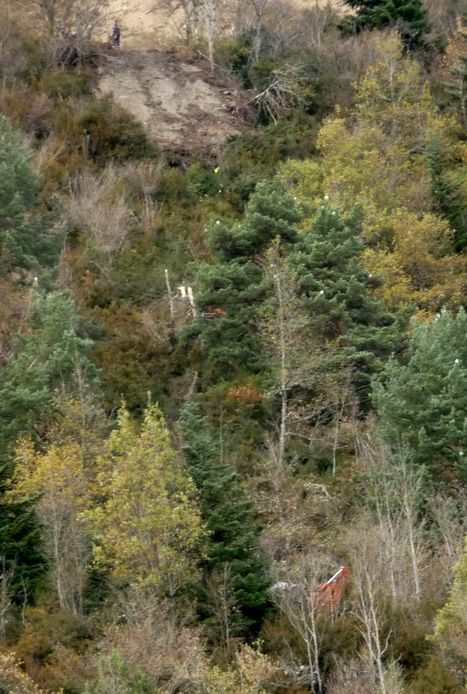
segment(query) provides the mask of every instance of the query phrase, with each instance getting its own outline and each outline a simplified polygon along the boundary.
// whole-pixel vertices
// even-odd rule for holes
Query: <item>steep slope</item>
[[[229,138],[238,134],[246,125],[234,114],[235,90],[232,84],[222,83],[212,77],[203,60],[182,61],[174,53],[158,51],[141,51],[114,52],[101,70],[98,88],[102,94],[112,94],[115,101],[132,113],[145,127],[150,136],[162,149],[180,151],[206,151],[215,152]]]

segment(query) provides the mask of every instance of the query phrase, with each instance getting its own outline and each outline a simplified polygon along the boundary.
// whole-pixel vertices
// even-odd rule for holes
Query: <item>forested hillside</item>
[[[462,0],[351,0],[331,4],[285,0],[163,0],[152,8],[178,21],[178,32],[166,29],[170,50],[144,36],[144,45],[125,47],[125,14],[120,15],[121,45],[107,45],[101,38],[113,28],[115,5],[91,0],[2,0],[0,32],[0,690],[4,694],[459,694],[467,688],[467,416],[467,15]]]

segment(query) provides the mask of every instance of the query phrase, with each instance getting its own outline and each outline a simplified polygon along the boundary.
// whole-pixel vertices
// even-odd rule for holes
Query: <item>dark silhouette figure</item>
[[[112,47],[120,48],[121,29],[119,24],[117,20],[115,20],[115,21],[112,33]]]

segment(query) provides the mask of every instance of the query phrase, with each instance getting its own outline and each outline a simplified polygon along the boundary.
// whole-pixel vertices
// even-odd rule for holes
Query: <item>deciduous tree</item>
[[[197,565],[202,555],[201,545],[204,531],[197,503],[195,486],[179,461],[170,441],[170,436],[159,406],[153,405],[146,408],[141,426],[136,423],[124,407],[120,409],[116,428],[107,441],[107,453],[101,460],[97,483],[98,496],[94,507],[85,515],[95,535],[94,556],[97,564],[109,568],[116,580],[139,589],[147,588],[163,594],[174,595],[181,588],[193,583],[198,575]]]
[[[60,608],[68,610],[76,614],[83,613],[83,595],[86,582],[90,551],[89,544],[81,514],[88,506],[90,480],[86,476],[84,455],[80,447],[72,442],[65,443],[58,447],[53,445],[43,453],[36,452],[32,443],[25,441],[17,447],[13,483],[9,496],[20,501],[32,501],[37,498],[35,506],[42,525],[51,572],[52,583],[56,591]]]
[[[462,288],[465,260],[454,255],[454,235],[444,219],[426,211],[434,209],[432,172],[428,155],[432,141],[437,140],[448,158],[457,146],[450,135],[453,125],[449,118],[439,115],[427,85],[423,83],[417,63],[402,54],[400,44],[394,37],[385,40],[387,52],[357,85],[356,100],[351,119],[347,120],[338,113],[324,124],[317,139],[322,153],[323,176],[322,189],[338,209],[347,210],[356,203],[361,204],[364,212],[363,234],[371,247],[368,264],[372,273],[383,281],[385,298],[394,306],[414,302],[423,309],[435,311],[445,304],[459,305],[459,292]],[[416,242],[417,252],[407,252],[407,241],[410,237],[410,249]]]
[[[436,618],[434,638],[439,645],[445,657],[458,677],[461,687],[466,685],[466,673],[467,659],[465,649],[465,643],[467,639],[467,537],[464,551],[455,570],[453,583],[448,600],[445,605],[439,612]]]

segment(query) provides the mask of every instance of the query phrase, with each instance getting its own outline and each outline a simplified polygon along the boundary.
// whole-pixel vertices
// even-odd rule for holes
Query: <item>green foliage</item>
[[[281,120],[276,124],[270,124],[252,135],[248,134],[236,138],[224,148],[219,161],[219,180],[222,186],[224,196],[228,196],[236,207],[242,210],[259,180],[273,177],[278,163],[289,158],[301,159],[308,156],[312,156],[316,151],[315,143],[318,129],[318,122],[314,117],[297,114],[289,118]]]
[[[465,318],[444,313],[431,325],[414,324],[407,352],[399,349],[406,339],[404,317],[417,305],[419,317],[462,304],[466,206],[465,141],[455,113],[465,122],[465,28],[460,26],[441,65],[431,65],[435,84],[446,83],[439,105],[425,83],[425,74],[405,50],[427,45],[428,18],[419,0],[348,0],[356,12],[345,21],[356,35],[341,41],[333,10],[314,7],[285,16],[269,3],[263,16],[261,52],[254,56],[254,32],[216,41],[216,60],[249,88],[261,90],[279,76],[292,91],[286,116],[265,126],[263,121],[198,161],[183,152],[167,152],[163,163],[140,125],[110,99],[93,96],[93,71],[47,69],[45,45],[35,26],[27,36],[27,16],[10,17],[0,33],[1,109],[34,140],[42,177],[35,176],[30,152],[3,119],[0,125],[0,269],[4,270],[0,332],[0,462],[9,461],[18,438],[28,434],[34,443],[17,458],[16,477],[7,465],[0,476],[0,575],[6,568],[13,605],[6,635],[40,688],[68,692],[147,694],[168,689],[245,692],[281,687],[304,692],[305,645],[284,616],[267,627],[269,567],[259,541],[274,560],[296,562],[327,549],[347,565],[348,530],[360,503],[362,457],[355,455],[354,443],[366,440],[369,380],[380,373],[373,393],[380,430],[393,449],[387,461],[403,454],[407,472],[420,482],[425,468],[459,486],[466,437]],[[437,620],[435,641],[427,640],[432,614],[431,589],[438,607],[444,579],[421,571],[420,598],[391,613],[376,583],[375,604],[386,665],[396,661],[408,692],[460,692],[465,664],[465,602],[458,578]],[[72,289],[83,320],[66,294],[27,295],[24,279],[57,270],[60,236],[48,193],[61,188],[66,203],[70,176],[89,171],[97,180],[107,164],[115,173],[115,197],[121,197],[131,218],[124,248],[110,258],[76,227],[60,266],[60,281]],[[40,536],[56,540],[61,561],[71,547],[73,561],[80,558],[69,520],[55,536],[39,526],[34,511],[63,512],[67,484],[82,485],[85,492],[73,518],[83,529],[83,573],[92,540],[96,557],[84,604],[93,614],[87,621],[58,610],[43,574],[54,575]],[[319,616],[324,690],[371,691],[358,608],[358,565],[333,620]],[[90,352],[103,373],[99,383],[109,413],[124,393],[129,412],[121,412],[102,456],[107,429],[86,414],[58,428],[70,395],[85,404],[88,383],[97,379]],[[365,533],[378,504],[399,533],[401,467],[393,465],[389,474],[379,458],[366,483]],[[439,563],[454,552],[463,503],[457,488],[451,511],[443,504],[436,528],[424,526],[419,556],[425,558],[425,541]],[[168,267],[173,296],[179,283],[193,286],[197,316],[174,295],[172,315],[163,274]],[[227,663],[242,637],[250,638],[263,626],[269,656],[245,648]],[[423,499],[415,498],[417,529],[439,498],[429,499],[431,480],[423,475]],[[169,421],[180,419],[182,439],[172,438],[157,407],[145,410],[148,391],[158,398]],[[152,606],[163,595],[167,618],[154,620],[144,607],[147,596]],[[20,474],[29,502],[14,500],[11,484]],[[245,94],[243,115],[253,119],[261,108]],[[317,132],[322,115],[331,112],[336,102],[344,103],[348,117],[337,111]],[[183,628],[185,599],[197,599],[189,625]],[[79,570],[63,569],[66,578],[80,581]],[[360,29],[395,28],[386,36]],[[385,553],[375,546],[373,568]],[[185,650],[187,632],[196,648]],[[39,609],[23,608],[34,599]],[[99,635],[88,628],[95,619]]]
[[[408,694],[425,694],[430,691],[430,694],[461,694],[466,691],[461,688],[452,673],[439,656],[433,655],[427,659],[426,663],[418,669],[408,685],[407,690]]]
[[[31,296],[30,333],[17,339],[14,352],[3,368],[3,376],[0,388],[0,421],[1,455],[4,460],[20,435],[44,435],[47,425],[53,419],[55,412],[56,394],[60,391],[71,393],[76,392],[86,383],[96,379],[96,371],[87,356],[92,342],[78,334],[79,320],[73,302],[68,294],[57,291],[42,295],[34,288]]]
[[[419,47],[423,42],[423,35],[429,31],[429,26],[427,12],[421,0],[345,0],[345,4],[356,11],[356,17],[346,18],[345,25],[347,29],[351,28],[357,31],[364,29],[381,29],[391,25],[397,27],[405,44],[410,48]]]
[[[390,359],[384,369],[382,381],[375,382],[373,395],[382,434],[396,450],[401,446],[407,446],[411,460],[416,464],[427,466],[438,481],[440,476],[449,479],[454,474],[464,478],[467,474],[465,455],[467,444],[467,346],[465,338],[467,330],[467,314],[462,308],[456,316],[443,310],[431,324],[412,322],[406,364]]]
[[[89,108],[80,115],[78,123],[88,138],[87,150],[90,157],[100,163],[110,158],[115,161],[128,159],[151,158],[156,157],[157,153],[154,145],[150,143],[142,126],[137,122],[135,118],[108,98],[104,98],[90,104]]]
[[[257,61],[253,59],[254,45],[255,38],[253,32],[246,32],[235,39],[226,39],[218,41],[216,45],[216,59],[219,65],[233,72],[241,81],[244,88],[260,91],[266,88],[271,81],[272,71],[280,66],[280,59],[277,55],[277,51],[269,50],[267,33],[265,31],[266,27],[263,26],[263,37],[261,54]]]
[[[448,74],[444,84],[446,93],[449,100],[457,109],[462,125],[467,128],[467,19],[467,12],[463,12],[462,18],[459,18],[458,29],[447,48],[447,60]]]
[[[322,153],[322,192],[329,195],[334,205],[342,211],[349,210],[357,203],[362,205],[364,212],[364,236],[369,245],[365,260],[371,272],[385,280],[376,293],[391,307],[398,308],[413,304],[432,313],[444,306],[458,308],[464,294],[465,259],[453,251],[452,232],[447,221],[427,210],[437,205],[432,196],[434,184],[426,154],[431,142],[438,140],[451,158],[452,151],[461,149],[450,135],[453,124],[452,119],[440,115],[426,85],[421,78],[420,68],[415,60],[403,55],[400,42],[393,37],[384,40],[384,54],[357,85],[356,100],[351,119],[347,121],[338,114],[323,125],[318,137],[318,144]],[[465,198],[465,186],[446,178],[446,182],[459,199]]]
[[[100,461],[100,470],[97,480],[97,503],[84,515],[95,535],[94,554],[97,566],[108,567],[116,580],[140,589],[149,588],[162,594],[173,595],[196,579],[196,565],[202,553],[203,529],[192,482],[178,462],[162,413],[157,406],[148,406],[140,429],[124,407],[119,410],[118,427],[110,436],[107,443],[107,456]]]
[[[244,34],[237,38],[222,39],[217,41],[215,48],[216,61],[223,68],[233,72],[242,82],[244,86],[249,86],[248,71],[252,47],[250,37]]]
[[[433,137],[428,146],[427,154],[431,177],[434,206],[434,211],[444,216],[450,223],[454,231],[454,244],[457,251],[462,251],[467,245],[467,200],[465,194],[463,194],[461,176],[466,176],[465,170],[453,171],[439,138]]]
[[[297,293],[308,316],[306,328],[317,347],[321,357],[323,374],[341,370],[343,379],[349,378],[356,391],[362,406],[368,408],[367,400],[370,376],[381,368],[383,360],[392,352],[397,341],[397,328],[394,319],[381,302],[371,296],[372,279],[363,262],[364,244],[361,237],[362,225],[362,210],[358,207],[344,216],[327,204],[322,205],[312,226],[294,247],[289,261],[297,279]]]
[[[222,260],[235,260],[246,261],[250,257],[264,253],[269,244],[277,237],[281,238],[285,243],[293,243],[297,238],[297,225],[301,216],[294,203],[292,196],[276,181],[260,182],[246,206],[244,220],[230,228],[216,222],[211,228],[210,241],[210,247],[214,254]]]
[[[56,413],[59,391],[76,392],[97,375],[87,356],[91,342],[77,335],[78,319],[73,303],[67,294],[56,292],[43,296],[33,289],[31,300],[30,334],[17,339],[14,352],[2,369],[2,382],[0,388],[0,457],[4,464],[10,464],[12,449],[19,437],[24,435],[44,437],[47,429]],[[34,590],[45,569],[40,531],[31,502],[14,502],[4,500],[7,487],[3,482],[0,491],[0,503],[3,521],[0,532],[0,555],[4,553],[7,567],[13,570],[14,598],[23,595],[25,600],[33,600]]]
[[[19,605],[33,601],[47,569],[40,527],[37,520],[33,504],[29,501],[14,501],[6,500],[6,494],[8,487],[5,479],[6,475],[4,468],[0,473],[0,549],[0,562],[2,574],[8,576],[8,585],[4,588],[14,604]]]
[[[168,167],[163,170],[159,182],[157,193],[157,199],[162,202],[174,201],[178,203],[185,202],[190,201],[190,181],[183,173],[181,169],[177,167]]]
[[[203,166],[202,163],[193,163],[188,169],[186,173],[186,180],[189,190],[193,191],[197,197],[212,195],[215,195],[219,189],[219,178],[215,171],[210,167]]]
[[[57,215],[51,213],[45,214],[41,207],[40,193],[42,181],[33,171],[31,162],[32,154],[25,148],[19,134],[12,129],[5,117],[0,116],[0,265],[4,271],[11,271],[15,269],[36,269],[42,266],[50,266],[57,262],[59,250],[62,242],[61,236],[54,227]]]
[[[454,573],[454,580],[447,603],[440,611],[436,618],[434,639],[438,644],[459,679],[459,683],[465,687],[467,683],[467,657],[465,647],[467,636],[467,538],[466,536],[464,549]]]
[[[124,660],[117,650],[101,656],[98,662],[98,680],[96,684],[88,685],[85,690],[85,694],[107,694],[110,692],[121,692],[125,694],[154,694],[154,689],[146,675],[140,670],[130,667]]]
[[[39,89],[44,91],[53,98],[58,100],[83,97],[90,97],[92,90],[91,80],[93,75],[89,70],[81,69],[71,70],[61,69],[59,70],[51,70],[44,73],[37,85]]]
[[[132,116],[126,111],[114,103],[110,96],[82,102],[74,102],[69,100],[54,114],[54,126],[56,134],[67,143],[67,146],[77,152],[81,152],[100,165],[104,165],[108,161],[122,162],[128,159],[157,158],[157,150],[147,137],[143,126]]]
[[[185,339],[200,336],[203,352],[203,373],[207,384],[216,380],[233,378],[237,372],[256,373],[260,370],[263,362],[255,326],[255,318],[259,305],[264,299],[266,290],[263,280],[263,272],[257,260],[277,235],[286,244],[295,241],[298,233],[297,225],[301,215],[295,206],[292,196],[286,192],[277,181],[260,183],[246,206],[244,220],[229,227],[218,220],[210,226],[209,243],[216,262],[198,264],[196,276],[196,302],[199,314],[197,318],[185,332]],[[213,309],[219,309],[223,312],[212,319]]]
[[[183,437],[183,451],[186,463],[199,492],[202,515],[209,533],[209,542],[207,556],[203,563],[204,585],[202,592],[200,609],[205,619],[213,610],[213,603],[224,600],[226,605],[230,605],[231,613],[228,617],[231,621],[233,631],[237,633],[258,625],[268,606],[267,589],[269,585],[266,565],[259,548],[257,536],[259,531],[254,522],[254,511],[252,503],[242,485],[236,472],[227,462],[223,461],[218,440],[213,435],[198,406],[191,405],[184,408],[180,420]],[[217,587],[219,594],[209,594],[209,586],[213,587],[213,581],[219,580]]]

